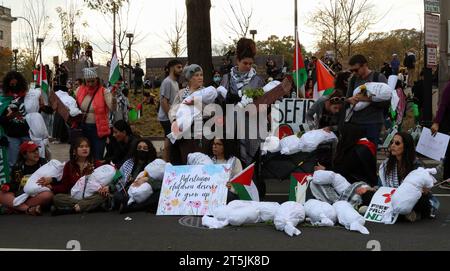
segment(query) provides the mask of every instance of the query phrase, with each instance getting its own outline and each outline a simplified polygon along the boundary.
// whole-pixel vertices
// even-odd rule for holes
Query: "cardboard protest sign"
[[[364,217],[366,221],[377,223],[394,224],[398,218],[398,214],[394,216],[390,219],[390,223],[385,223],[383,220],[386,212],[392,205],[391,199],[396,190],[395,188],[384,187],[380,187],[373,197]]]
[[[231,165],[227,164],[221,165],[187,166],[174,166],[168,165],[166,168],[158,206],[157,215],[162,216],[168,216],[187,215],[198,216],[209,215],[217,208],[226,205],[228,190],[226,185],[230,178],[231,169]]]
[[[306,113],[312,106],[315,102],[314,100],[306,99],[283,99],[282,101],[278,101],[272,108],[271,116],[272,124],[272,130],[276,132],[275,136],[283,137],[282,134],[286,133],[286,137],[287,136],[307,131],[306,127],[304,127],[306,122]],[[286,126],[289,126],[291,132],[285,132]]]
[[[433,136],[430,129],[424,127],[418,143],[416,151],[421,154],[434,160],[439,161],[445,158],[446,151],[449,143],[450,136],[441,133],[437,133],[436,136]]]

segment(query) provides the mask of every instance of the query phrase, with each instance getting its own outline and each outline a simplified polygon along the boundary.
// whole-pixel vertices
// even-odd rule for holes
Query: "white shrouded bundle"
[[[135,202],[139,204],[144,202],[153,194],[153,190],[150,184],[146,182],[141,185],[137,187],[133,186],[133,185],[128,189],[128,193],[129,199],[127,204],[130,205]]]
[[[41,90],[39,89],[30,89],[27,93],[25,97],[24,102],[25,109],[27,113],[38,113],[40,109],[40,106],[39,102],[41,95]]]
[[[414,207],[422,196],[423,189],[426,188],[431,189],[436,181],[432,174],[437,174],[437,170],[435,168],[429,169],[419,168],[409,173],[402,183],[398,188],[392,197],[392,207],[386,212],[384,217],[383,222],[388,222],[389,218],[396,214],[405,215],[411,213]]]
[[[304,206],[306,215],[311,221],[312,225],[316,226],[325,227],[333,227],[337,221],[337,215],[335,210],[333,206],[328,203],[320,201],[314,199],[310,199],[312,200],[307,201]]]
[[[209,86],[211,87],[204,88],[200,90],[196,91],[186,98],[184,99],[183,103],[190,103],[194,102],[194,99],[198,99],[201,98],[201,103],[204,104],[209,104],[214,103],[218,95],[218,91],[213,86]]]
[[[377,83],[371,82],[366,84],[362,86],[365,86],[367,90],[367,95],[372,97],[372,101],[377,102],[387,101],[391,100],[394,89],[391,88],[388,84],[382,83]],[[368,102],[358,102],[354,107],[354,111],[360,111],[368,107],[371,104]],[[355,89],[353,94],[356,95],[360,93],[361,93],[361,86],[359,86],[359,87]]]
[[[241,90],[238,92],[241,99],[241,100],[237,105],[242,108],[244,108],[248,105],[254,103],[254,99],[249,97],[244,94],[245,90]],[[281,84],[281,82],[279,81],[271,81],[263,87],[264,94],[265,93],[267,93],[271,91]]]
[[[94,171],[91,175],[80,178],[71,190],[71,196],[75,199],[80,200],[91,196],[98,192],[99,189],[108,185],[112,182],[114,177],[116,173],[116,169],[110,165],[104,165],[94,170]],[[85,182],[87,178],[87,183]]]
[[[78,107],[76,100],[72,97],[66,92],[60,90],[56,92],[55,93],[63,104],[69,109],[69,113],[71,117],[75,117],[81,114],[82,114],[82,112]]]
[[[40,168],[34,173],[30,177],[27,182],[24,188],[24,194],[21,195],[14,200],[13,205],[16,207],[22,204],[30,197],[34,197],[40,193],[50,191],[50,189],[46,187],[42,187],[36,183],[43,177],[49,177],[56,178],[59,182],[62,177],[64,168],[64,164],[56,160],[52,160]]]
[[[224,98],[226,98],[228,91],[225,87],[221,86],[220,85],[217,89],[218,94],[219,94]]]
[[[339,223],[344,226],[348,230],[353,231],[357,231],[368,236],[369,232],[365,226],[365,221],[364,217],[359,214],[348,201],[339,201],[333,204],[336,211]]]
[[[269,92],[274,89],[281,84],[281,82],[276,80],[275,80],[273,81],[272,81],[267,84],[263,87],[263,89],[265,93]]]
[[[199,152],[195,153],[192,153],[188,155],[187,160],[187,164],[190,165],[213,165],[214,163],[211,158],[207,155]]]
[[[301,144],[300,137],[299,139],[296,135],[292,135],[284,138],[280,140],[281,154],[284,155],[291,155],[296,153],[301,152],[301,147],[300,142]]]
[[[48,142],[49,134],[44,120],[41,114],[36,112],[32,113],[28,113],[25,117],[25,119],[30,128],[29,131],[30,139],[34,142],[39,146],[39,155],[42,159],[46,157],[46,147],[48,146]]]
[[[333,142],[338,140],[336,136],[333,132],[328,132],[322,129],[318,129],[320,130],[316,130],[310,131],[304,134],[300,139],[300,146],[299,146],[302,152],[312,152],[316,150],[320,144],[326,143]]]
[[[261,148],[261,152],[263,156],[264,155],[268,153],[276,153],[281,151],[281,147],[280,140],[278,137],[274,136],[270,136],[268,137],[267,137]]]
[[[220,229],[226,227],[227,225],[240,226],[246,224],[252,224],[264,222],[273,221],[276,212],[280,206],[280,204],[272,202],[266,202],[244,201],[237,200],[231,202],[226,206],[220,207],[215,210],[212,217],[204,216],[202,220],[203,225],[211,229]]]
[[[297,236],[301,234],[300,230],[296,228],[297,225],[305,220],[305,211],[303,205],[299,203],[293,202],[286,202],[281,205],[278,209],[275,215],[274,220],[275,228],[280,231],[283,231],[290,236]]]
[[[342,175],[335,173],[331,171],[321,170],[317,170],[319,171],[315,171],[312,180],[313,183],[319,185],[332,185],[336,192],[340,195],[351,185]]]
[[[141,178],[145,177],[149,177],[156,181],[162,181],[164,177],[165,169],[167,164],[164,160],[160,159],[156,159],[146,166],[143,172],[142,172],[137,176],[135,181]],[[152,187],[147,181],[138,187],[132,186],[128,189],[128,194],[129,198],[128,205],[130,205],[135,202],[140,203],[145,202],[154,192]]]

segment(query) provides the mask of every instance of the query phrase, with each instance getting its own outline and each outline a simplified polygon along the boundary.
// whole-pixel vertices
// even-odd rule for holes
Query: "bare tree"
[[[186,21],[184,15],[180,20],[177,11],[175,14],[175,23],[168,34],[166,31],[167,41],[168,45],[170,46],[170,50],[169,54],[177,58],[185,52],[187,48],[185,41],[186,29]]]
[[[45,40],[41,47],[45,48],[51,41],[48,37],[51,30],[52,30],[53,26],[50,22],[50,18],[47,13],[46,0],[28,0],[24,2],[24,17],[30,22],[31,26],[33,32],[26,31],[24,40],[28,48],[34,48],[32,55],[34,59],[34,63],[36,63],[38,58],[39,48],[33,45],[36,43],[36,38],[42,38]]]
[[[352,52],[352,47],[368,30],[372,25],[376,23],[376,17],[374,13],[374,6],[370,2],[370,0],[338,0],[342,16],[343,24],[343,29],[346,42],[347,52],[347,56],[351,56]]]
[[[246,10],[242,5],[242,1],[239,1],[239,6],[237,10],[229,0],[228,3],[232,13],[231,17],[225,12],[227,15],[227,22],[224,24],[231,34],[235,36],[235,39],[239,39],[243,37],[246,37],[250,29],[252,16],[253,16],[253,7],[250,8],[250,10]]]
[[[340,48],[342,48],[345,42],[344,38],[342,9],[340,5],[339,0],[329,0],[328,5],[324,5],[323,7],[316,10],[313,14],[310,21],[311,21],[321,35],[322,37],[322,42],[332,45],[336,58],[343,55]]]

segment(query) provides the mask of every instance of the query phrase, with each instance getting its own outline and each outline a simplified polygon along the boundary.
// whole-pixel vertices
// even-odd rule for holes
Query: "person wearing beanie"
[[[83,73],[86,84],[79,87],[77,92],[76,99],[79,107],[83,113],[81,120],[78,121],[77,125],[78,131],[81,131],[81,135],[75,133],[71,135],[71,142],[76,138],[74,137],[84,136],[91,142],[93,155],[96,160],[102,160],[104,155],[106,139],[111,133],[109,125],[109,115],[110,111],[115,111],[116,104],[116,100],[113,94],[105,89],[101,84],[97,73],[97,69],[95,68],[87,68],[83,69]]]
[[[34,197],[30,197],[27,201],[15,208],[13,202],[15,197],[23,193],[23,188],[22,184],[34,173],[48,162],[44,159],[39,157],[39,146],[31,141],[26,141],[20,145],[19,152],[19,158],[17,162],[14,166],[11,172],[11,182],[1,186],[0,197],[0,205],[2,205],[4,209],[2,213],[12,214],[16,212],[29,214],[34,216],[41,215],[41,207],[48,205],[51,203],[54,194],[50,192],[44,192],[40,193]],[[49,176],[48,179],[52,182],[56,182],[57,180]]]
[[[196,64],[192,64],[184,67],[183,71],[183,75],[188,82],[186,88],[180,90],[175,98],[173,105],[170,111],[169,117],[171,121],[173,126],[176,120],[175,115],[178,109],[178,108],[185,99],[195,92],[200,90],[204,88],[203,83],[204,83],[203,72],[202,68]],[[177,165],[187,165],[187,157],[189,153],[200,152],[205,153],[206,147],[203,139],[183,139],[176,141],[174,145],[171,146],[170,160],[172,164]],[[192,125],[193,130],[194,125]]]

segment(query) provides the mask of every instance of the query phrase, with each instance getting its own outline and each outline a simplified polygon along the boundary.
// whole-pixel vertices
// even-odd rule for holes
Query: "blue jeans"
[[[366,134],[367,139],[372,142],[378,147],[378,144],[380,144],[380,139],[379,139],[382,126],[382,124],[362,124],[358,126],[360,126]]]
[[[16,137],[7,137],[9,143],[8,148],[8,162],[10,167],[12,168],[16,163],[18,159],[20,146],[23,142],[28,141],[30,141],[30,138],[28,136],[24,137],[14,138]]]
[[[97,129],[96,124],[82,124],[81,127],[84,137],[85,137],[89,140],[91,147],[91,151],[93,155],[95,160],[103,160],[105,149],[106,141],[106,137],[102,138],[99,138],[97,134]]]

